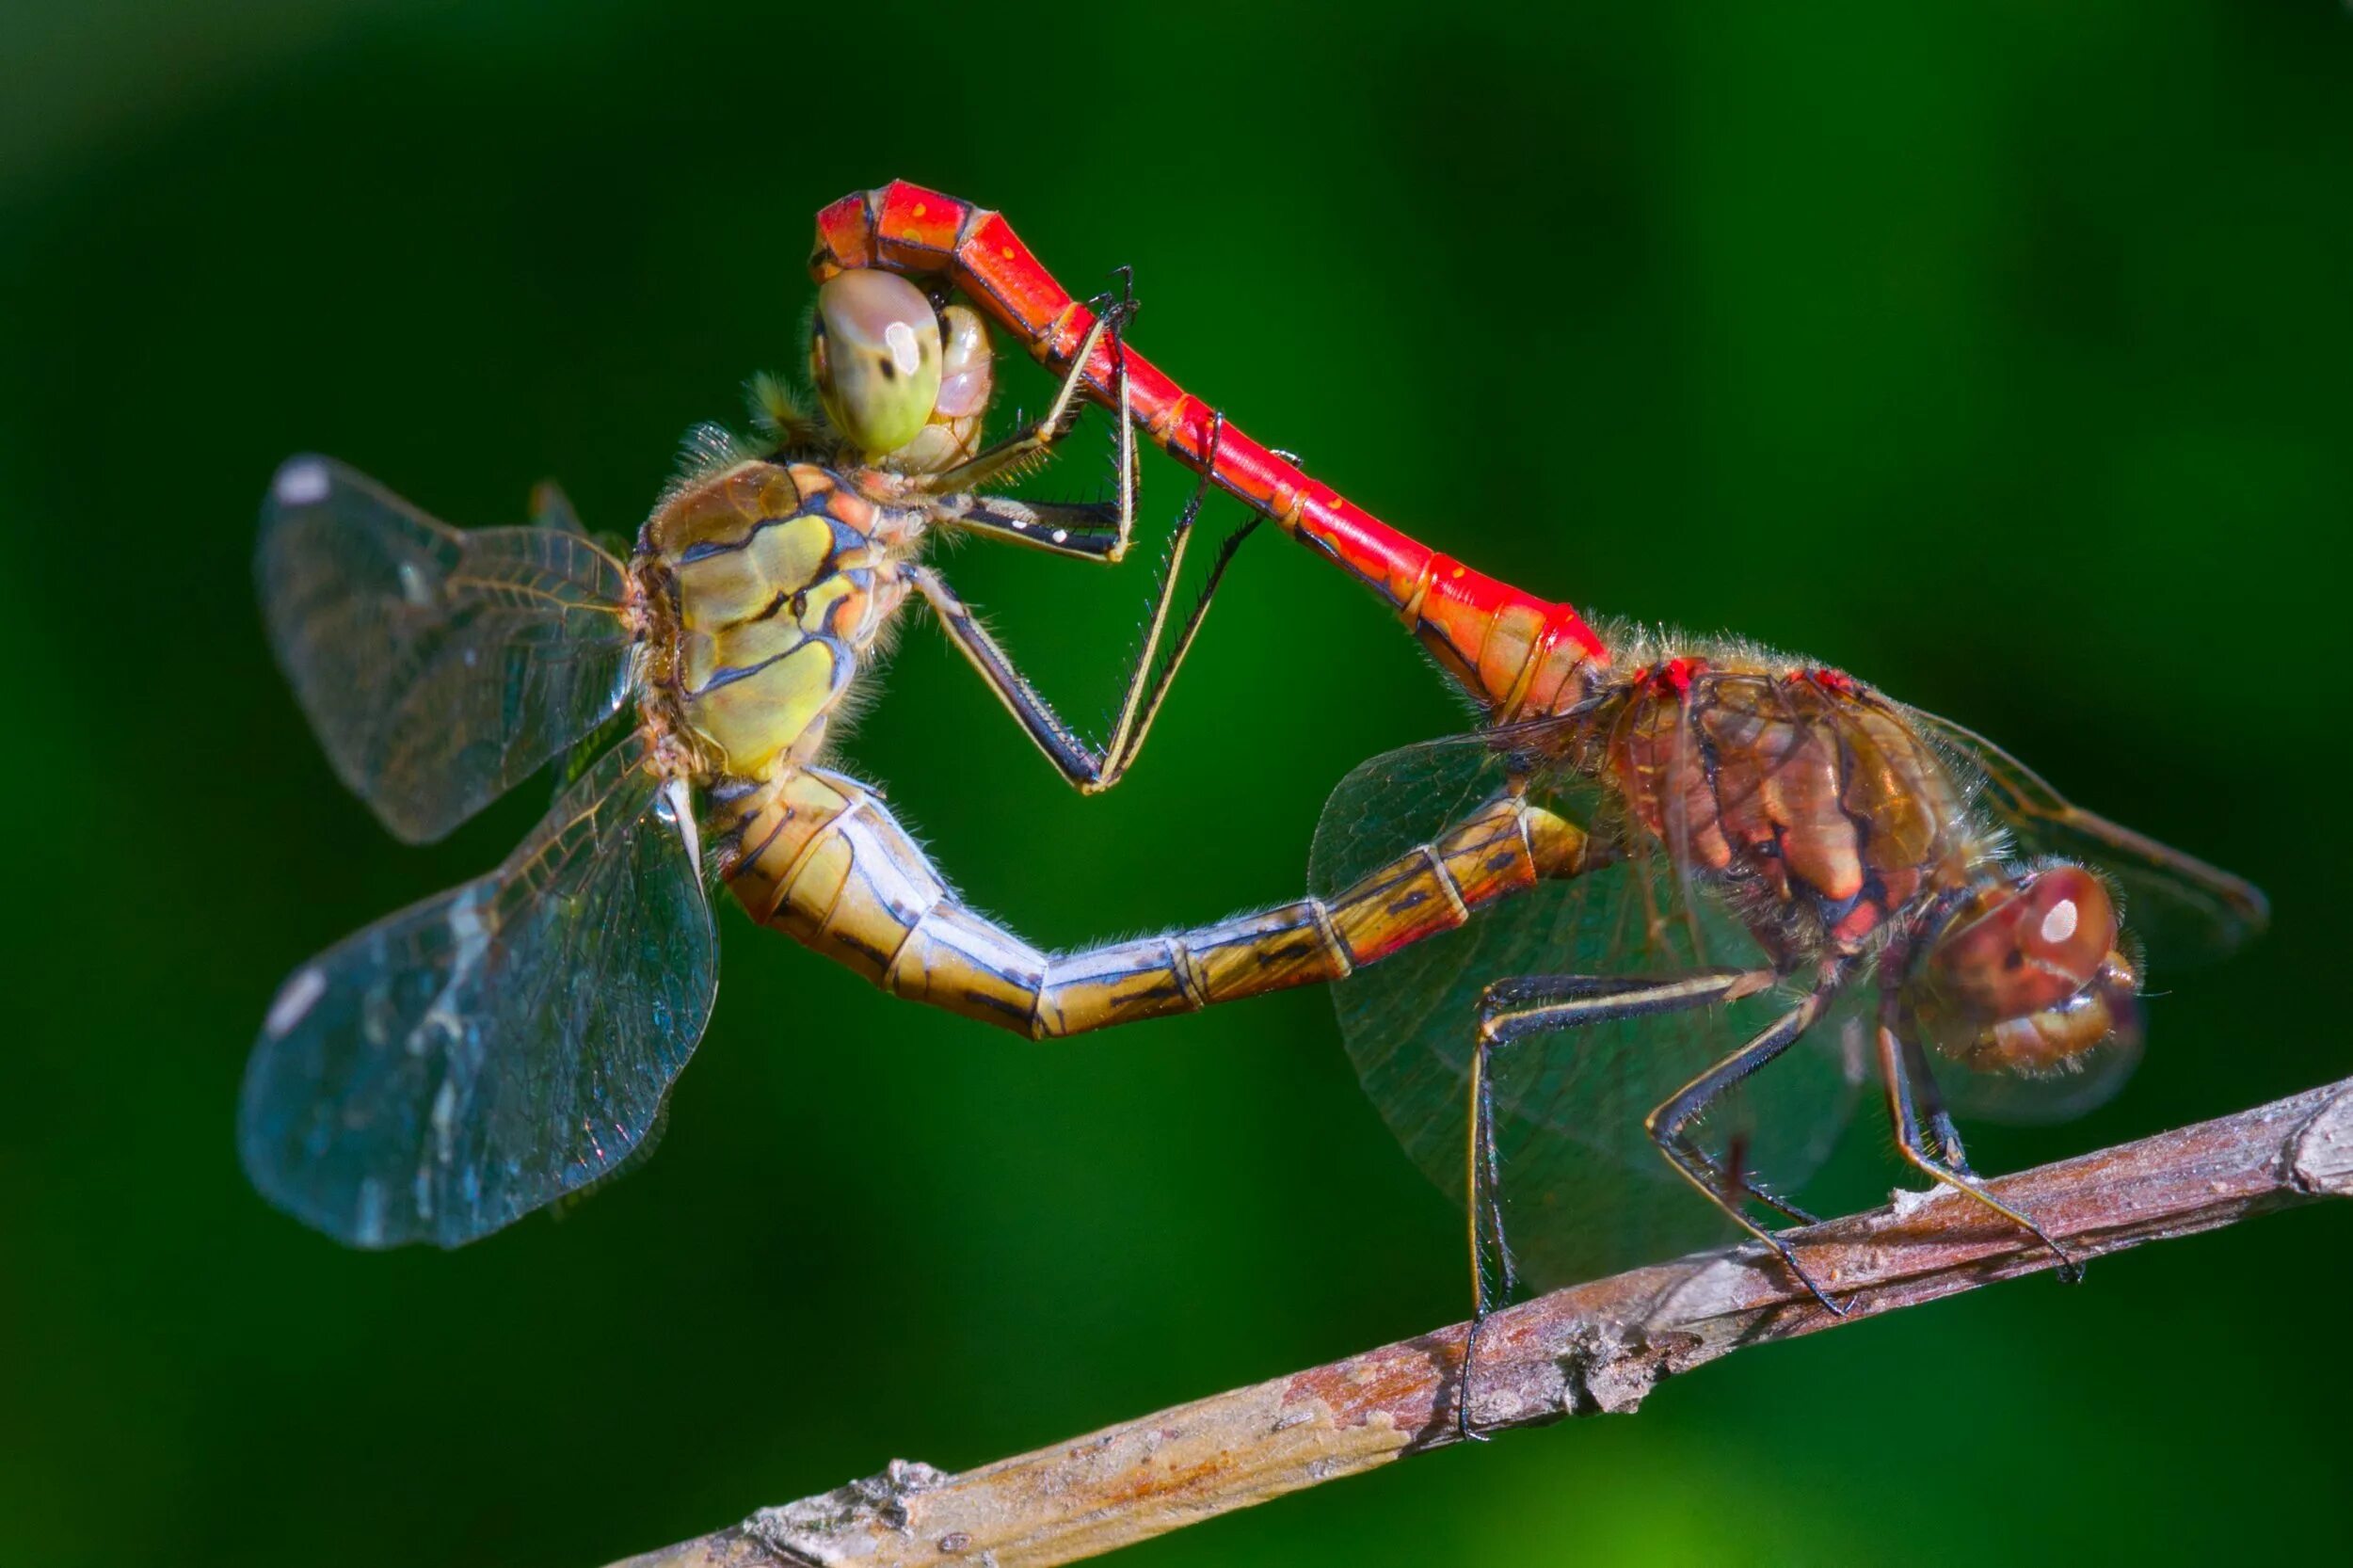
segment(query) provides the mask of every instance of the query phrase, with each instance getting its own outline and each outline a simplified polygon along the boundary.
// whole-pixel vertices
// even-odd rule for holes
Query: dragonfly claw
[[[1796,1279],[1824,1310],[1838,1318],[1845,1318],[1851,1310],[1851,1304],[1843,1303],[1830,1294],[1798,1260],[1789,1246],[1777,1237],[1768,1235],[1766,1239]]]
[[[1490,1442],[1490,1435],[1478,1430],[1471,1421],[1471,1407],[1479,1337],[1487,1320],[1488,1313],[1482,1309],[1475,1315],[1466,1332],[1459,1383],[1459,1389],[1455,1416],[1456,1436],[1463,1441]]]

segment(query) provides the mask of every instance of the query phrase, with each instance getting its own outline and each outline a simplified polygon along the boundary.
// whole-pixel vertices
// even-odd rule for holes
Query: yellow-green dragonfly
[[[981,318],[874,272],[821,290],[810,355],[824,416],[806,415],[772,382],[756,384],[757,435],[702,428],[625,561],[592,540],[555,491],[543,488],[530,527],[450,528],[337,461],[300,456],[275,475],[263,520],[256,573],[274,650],[338,774],[400,839],[431,841],[576,746],[553,809],[495,871],[370,925],[295,969],[271,1002],[243,1088],[239,1144],[263,1193],[313,1226],[356,1246],[465,1242],[611,1173],[646,1140],[713,1005],[716,955],[706,873],[724,881],[752,916],[898,993],[1034,1036],[1070,1033],[1210,1000],[1188,968],[1211,931],[1048,957],[959,900],[872,788],[825,765],[827,731],[912,600],[919,600],[1063,776],[1083,792],[1110,788],[1134,760],[1209,600],[1174,618],[1171,598],[1201,495],[1183,512],[1162,569],[1157,604],[1109,741],[1097,748],[1063,723],[923,556],[933,536],[961,531],[1082,559],[1118,561],[1130,543],[1135,494],[1129,425],[1120,422],[1115,501],[1047,505],[983,492],[1051,452],[1079,410],[1067,378],[1042,419],[992,446],[983,444],[993,371]]]

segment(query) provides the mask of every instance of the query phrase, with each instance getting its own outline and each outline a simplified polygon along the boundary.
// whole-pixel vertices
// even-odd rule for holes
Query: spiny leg
[[[1191,651],[1213,597],[1237,552],[1263,520],[1255,515],[1226,536],[1222,543],[1194,604],[1187,616],[1166,662],[1155,672],[1153,668],[1166,629],[1187,546],[1208,494],[1225,424],[1222,412],[1213,415],[1208,449],[1210,456],[1179,516],[1161,565],[1144,643],[1128,682],[1112,734],[1105,747],[1107,775],[1093,787],[1097,791],[1111,787],[1133,761],[1156,720],[1176,671]]]
[[[1736,1138],[1724,1160],[1714,1162],[1721,1173],[1721,1186],[1737,1201],[1754,1202],[1800,1226],[1820,1224],[1820,1217],[1760,1185],[1748,1171],[1744,1138]]]
[[[1920,1112],[1927,1145],[1934,1155],[1963,1175],[1976,1176],[1967,1160],[1962,1141],[1922,1047],[1916,1039],[1907,1036],[1900,1038],[1908,1078]]]
[[[1842,1317],[1845,1310],[1801,1265],[1782,1237],[1753,1221],[1726,1191],[1722,1171],[1687,1131],[1719,1099],[1793,1046],[1819,1017],[1843,983],[1844,975],[1833,975],[1754,1037],[1703,1073],[1651,1113],[1645,1122],[1649,1135],[1673,1168],[1750,1234],[1771,1247],[1795,1277],[1826,1310]]]
[[[1176,674],[1192,648],[1216,592],[1234,555],[1257,524],[1256,517],[1225,539],[1196,601],[1183,621],[1165,664],[1160,661],[1188,543],[1207,494],[1209,480],[1200,479],[1179,518],[1160,573],[1144,637],[1125,682],[1123,697],[1110,739],[1099,751],[1076,734],[956,596],[935,568],[914,568],[909,575],[958,648],[1064,778],[1085,793],[1100,792],[1115,785],[1139,755]]]
[[[2030,1218],[2001,1201],[1977,1177],[1933,1156],[1926,1149],[1922,1124],[1905,1062],[1905,1051],[1894,1030],[1882,1022],[1878,1032],[1880,1061],[1889,1100],[1890,1118],[1900,1154],[1912,1164],[1939,1182],[1961,1192],[2035,1237],[2058,1259],[2058,1277],[2070,1284],[2083,1277],[2083,1264]]]
[[[1133,535],[1137,495],[1137,458],[1124,335],[1125,323],[1135,311],[1128,268],[1122,266],[1123,301],[1100,313],[1089,345],[1108,323],[1112,357],[1116,420],[1114,431],[1114,499],[1110,503],[1053,503],[943,491],[942,510],[958,529],[1057,553],[1116,564],[1124,558]],[[1048,421],[996,451],[1011,452],[1004,468],[980,477],[1000,477],[1031,457],[1041,456],[1075,423],[1075,414],[1065,412],[1059,426],[1050,409]],[[1064,381],[1056,405],[1067,409],[1075,378],[1085,362],[1083,354]],[[976,484],[968,464],[951,477]],[[1013,451],[1026,439],[1038,442],[1026,452]]]
[[[1774,984],[1779,976],[1772,969],[1719,968],[1694,971],[1667,980],[1593,976],[1523,977],[1490,984],[1481,1000],[1481,1039],[1493,1045],[1509,1044],[1529,1034],[1737,1000]],[[1736,1201],[1753,1201],[1801,1224],[1818,1224],[1818,1218],[1760,1186],[1734,1165],[1723,1164],[1698,1150],[1718,1187]]]
[[[1468,1424],[1479,1336],[1487,1320],[1518,1284],[1503,1220],[1500,1159],[1496,1135],[1491,1054],[1533,1035],[1716,1004],[1772,984],[1774,971],[1725,968],[1696,971],[1665,979],[1568,975],[1519,977],[1492,984],[1481,995],[1468,1083],[1470,1105],[1466,1156],[1466,1212],[1470,1266],[1474,1287],[1474,1315],[1466,1339],[1457,1416],[1457,1433],[1467,1438],[1481,1437]],[[1779,1208],[1777,1201],[1742,1184],[1750,1196]]]

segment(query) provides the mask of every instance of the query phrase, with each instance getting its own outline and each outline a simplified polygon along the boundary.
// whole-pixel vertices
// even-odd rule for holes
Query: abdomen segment
[[[1570,606],[1538,599],[1441,555],[1304,474],[1296,465],[1226,423],[1212,443],[1213,408],[1190,395],[1132,347],[1122,346],[1133,413],[1157,443],[1196,472],[1208,467],[1221,487],[1358,578],[1389,604],[1474,698],[1498,716],[1550,711],[1577,665],[1606,655],[1601,639]],[[812,271],[821,280],[846,269],[872,266],[949,279],[1051,368],[1065,372],[1096,317],[1056,281],[998,214],[902,181],[840,200],[819,213]],[[1083,384],[1097,402],[1115,408],[1112,346],[1104,342],[1087,368]]]
[[[876,795],[841,775],[804,770],[717,800],[711,817],[723,875],[752,917],[859,973],[885,990],[1039,1039],[1066,1035],[1345,976],[1421,938],[1461,926],[1479,906],[1548,876],[1575,875],[1584,869],[1587,837],[1574,825],[1513,795],[1497,796],[1439,839],[1411,850],[1329,900],[1308,899],[1186,931],[1050,956],[960,902]]]

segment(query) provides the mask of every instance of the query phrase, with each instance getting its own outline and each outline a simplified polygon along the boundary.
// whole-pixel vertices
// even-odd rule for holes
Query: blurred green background
[[[1464,1307],[1456,1218],[1388,1143],[1314,993],[1046,1048],[895,1001],[729,915],[720,1005],[655,1161],[591,1204],[456,1254],[350,1255],[264,1208],[242,1181],[230,1134],[242,1061],[279,979],[353,926],[494,862],[545,800],[535,787],[430,853],[398,849],[333,781],[266,655],[248,583],[254,513],[273,464],[298,448],[336,453],[456,520],[519,520],[529,484],[559,475],[593,527],[632,531],[689,422],[737,415],[745,373],[795,364],[811,212],[841,193],[904,175],[999,207],[1074,288],[1133,263],[1149,353],[1350,494],[1488,569],[1581,604],[1801,648],[1999,737],[2086,802],[2258,878],[2277,899],[2276,932],[2230,968],[2159,981],[2150,1060],[2115,1105],[2069,1129],[1977,1135],[1978,1162],[2002,1169],[2231,1110],[2345,1073],[2342,667],[2353,458],[2353,19],[2327,3],[1737,7],[993,8],[102,3],[0,14],[0,509],[11,542],[0,633],[13,678],[8,1085],[0,1133],[0,1561],[594,1565],[913,1456],[957,1468],[1451,1320]],[[2306,1211],[2100,1264],[2080,1290],[2036,1280],[1742,1357],[1660,1390],[1643,1413],[1455,1450],[1166,1539],[1133,1562],[2204,1560],[2341,1552],[2353,1384],[2336,1343],[2353,1211]],[[1304,552],[1254,544],[1141,769],[1099,802],[1068,793],[929,629],[914,630],[846,760],[886,785],[970,896],[1047,944],[1196,920],[1294,891],[1323,792],[1370,752],[1454,728],[1457,712],[1391,623]],[[976,548],[954,571],[1069,712],[1107,708],[1146,579]],[[1156,537],[1182,492],[1165,463],[1147,476]]]

